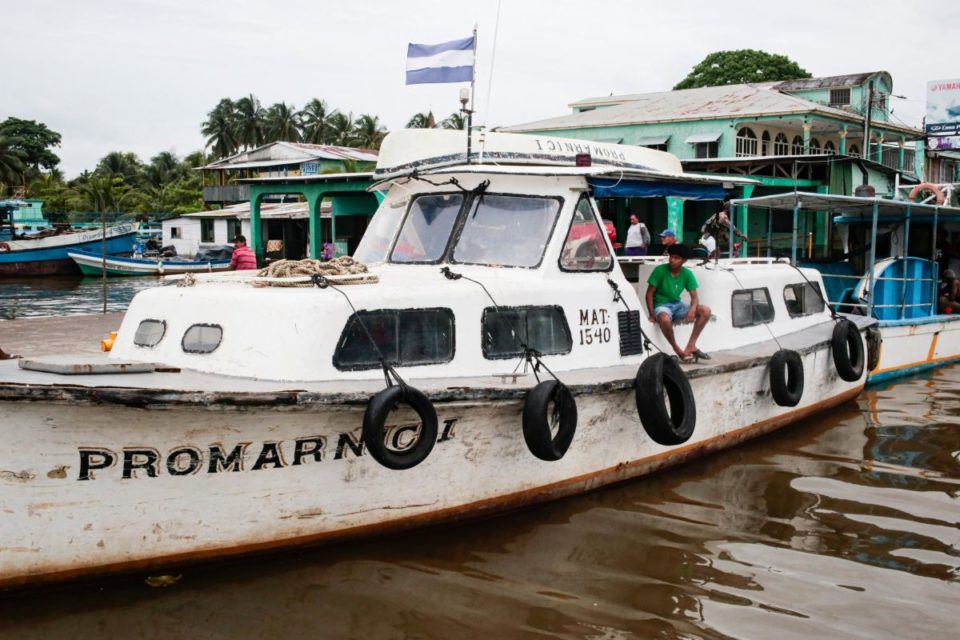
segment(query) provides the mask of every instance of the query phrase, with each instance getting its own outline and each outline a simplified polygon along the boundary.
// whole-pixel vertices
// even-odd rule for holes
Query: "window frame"
[[[748,289],[742,289],[734,290],[731,295],[731,323],[734,328],[747,328],[767,324],[774,321],[776,317],[776,311],[768,287],[756,287]],[[751,299],[751,317],[752,321],[748,324],[737,324],[736,317],[734,310],[734,303],[736,296],[745,294],[749,294]],[[755,304],[753,301],[753,294],[757,291],[762,291],[765,293],[767,305],[770,310],[770,318],[766,320],[755,320],[756,313]]]
[[[201,218],[200,223],[200,236],[201,234],[200,243],[211,244],[215,243],[215,239],[216,235],[215,230],[215,220],[207,218]]]
[[[848,86],[847,88],[833,88],[829,89],[828,100],[828,106],[851,106],[851,90]]]
[[[575,204],[573,215],[564,235],[557,262],[559,270],[564,273],[608,273],[612,271],[616,262],[616,253],[611,244],[607,235],[607,230],[599,211],[594,202],[594,198],[587,192],[583,192]],[[575,214],[580,202],[586,199],[589,207],[600,232],[601,238],[608,251],[610,262],[609,266],[604,269],[568,269],[563,266],[563,250],[565,247],[571,230],[575,222]]]
[[[520,194],[494,192],[484,193],[466,198],[465,205],[462,209],[451,233],[451,239],[445,251],[444,256],[445,261],[451,264],[478,266],[498,266],[502,268],[511,268],[535,270],[541,267],[560,220],[566,200],[563,196],[555,195]],[[474,207],[474,202],[486,196],[548,200],[556,201],[557,207],[552,226],[546,236],[544,247],[536,264],[531,266],[515,265],[494,265],[489,263],[463,262],[455,260],[454,255],[461,238],[463,231],[466,227],[467,219]]]
[[[133,341],[134,345],[143,348],[152,348],[157,346],[162,341],[166,334],[167,324],[164,320],[152,318],[144,318],[138,325],[136,332],[135,330]],[[141,327],[147,322],[158,323],[163,327],[159,338],[151,344],[141,343],[137,342],[137,335]]]
[[[819,286],[819,283],[805,281],[800,283],[793,283],[785,285],[783,289],[783,296],[785,307],[790,317],[793,318],[803,317],[822,313],[826,308],[824,301],[823,293]],[[820,308],[815,310],[806,311],[804,301],[806,297],[798,298],[803,309],[800,313],[794,313],[787,301],[786,294],[788,289],[794,290],[794,295],[797,296],[796,288],[800,288],[805,293],[807,287],[813,288],[817,294],[817,298],[820,302]]]
[[[755,132],[750,127],[744,126],[737,131],[735,138],[735,157],[755,157],[759,155],[759,139]]]
[[[465,209],[473,199],[462,191],[438,191],[418,194],[410,198],[402,220],[397,228],[388,250],[386,258],[388,263],[401,265],[420,264],[440,264],[448,261],[448,256],[454,243],[454,238],[457,234]],[[420,198],[440,196],[447,196],[450,195],[462,196],[463,199],[456,214],[445,246],[436,260],[410,261],[394,261],[393,257],[397,244],[400,240],[405,226],[411,214],[413,206]]]
[[[215,352],[222,344],[224,332],[221,325],[213,323],[193,323],[185,330],[181,340],[181,348],[184,353],[203,355]],[[185,343],[188,333],[196,327],[210,327],[219,329],[220,333],[220,338],[216,345],[211,350],[201,350],[187,349]]]
[[[714,141],[712,142],[702,142],[694,143],[694,155],[695,159],[704,159],[719,158],[719,141]]]
[[[345,323],[336,343],[332,357],[333,366],[339,371],[363,371],[381,368],[381,362],[352,364],[343,362],[339,356],[347,336],[347,331],[351,328],[355,318],[361,315],[389,314],[395,317],[397,325],[401,322],[401,314],[408,313],[440,312],[448,317],[450,322],[450,349],[449,358],[439,360],[404,363],[401,358],[402,346],[399,342],[396,346],[397,358],[393,361],[388,360],[389,365],[399,367],[428,366],[452,362],[456,355],[456,316],[451,308],[445,307],[427,307],[427,308],[381,309],[362,309],[351,314]],[[398,326],[396,326],[396,335],[402,337]]]
[[[785,133],[781,132],[778,132],[775,137],[773,143],[773,156],[786,156],[791,155],[790,150],[790,142]]]
[[[486,337],[487,318],[491,314],[506,311],[523,311],[524,330],[529,338],[528,311],[548,309],[557,311],[562,322],[560,324],[567,339],[567,348],[563,351],[538,351],[542,356],[567,355],[571,353],[573,345],[571,329],[563,307],[559,305],[519,305],[517,306],[492,306],[484,308],[481,318],[481,350],[485,360],[507,360],[519,358],[525,354],[522,350],[505,354],[489,355]]]

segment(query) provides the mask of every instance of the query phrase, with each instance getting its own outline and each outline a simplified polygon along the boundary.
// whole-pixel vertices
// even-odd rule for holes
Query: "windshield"
[[[490,195],[483,195],[476,199],[467,217],[453,254],[453,260],[461,263],[524,267],[536,267],[540,262],[559,212],[560,200],[555,198]]]
[[[403,210],[396,205],[389,205],[385,203],[381,205],[371,220],[353,256],[358,261],[368,264],[384,262],[388,256],[390,245],[403,218]]]
[[[440,260],[447,245],[450,235],[464,199],[463,194],[438,194],[420,196],[412,203],[391,256],[392,262],[435,262]]]

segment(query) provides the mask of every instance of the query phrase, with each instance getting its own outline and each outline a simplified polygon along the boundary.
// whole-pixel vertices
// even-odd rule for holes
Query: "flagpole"
[[[475,22],[473,33],[473,38],[474,56],[471,76],[470,97],[470,108],[466,109],[467,119],[467,151],[466,164],[470,164],[472,133],[472,118],[474,110],[475,100],[475,85],[476,71],[477,49],[477,35],[478,27]]]

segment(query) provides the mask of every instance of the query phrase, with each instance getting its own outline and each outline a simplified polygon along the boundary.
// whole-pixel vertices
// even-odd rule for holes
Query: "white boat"
[[[211,272],[230,270],[231,259],[204,260],[177,258],[123,256],[109,255],[105,256],[91,251],[69,251],[68,256],[77,266],[83,274],[91,276],[100,275],[105,268],[108,276],[161,276],[175,274]]]
[[[0,586],[11,587],[328,541],[486,515],[631,479],[766,433],[854,398],[866,383],[863,333],[874,320],[835,316],[816,293],[820,274],[779,261],[738,259],[691,266],[714,315],[699,343],[713,359],[686,367],[661,352],[667,346],[641,306],[646,276],[663,258],[632,259],[618,266],[590,195],[600,185],[681,186],[688,192],[720,186],[708,178],[683,175],[674,156],[638,148],[510,134],[476,136],[468,165],[463,132],[421,130],[392,133],[382,145],[378,169],[386,195],[354,257],[370,266],[367,273],[270,279],[242,273],[189,275],[179,286],[155,287],[138,294],[130,305],[109,358],[59,357],[0,362],[0,506]],[[690,325],[676,328],[681,342],[689,335]]]
[[[735,201],[735,205],[779,211],[781,215],[794,215],[795,222],[806,212],[823,212],[833,216],[833,232],[843,238],[844,254],[800,263],[821,271],[826,287],[825,292],[832,306],[878,319],[880,347],[878,360],[868,369],[870,382],[879,382],[960,361],[960,313],[942,313],[938,306],[939,255],[944,248],[937,241],[938,231],[948,227],[960,232],[960,209],[948,206],[875,197],[862,197],[795,192]],[[797,245],[794,241],[793,261],[797,260]]]

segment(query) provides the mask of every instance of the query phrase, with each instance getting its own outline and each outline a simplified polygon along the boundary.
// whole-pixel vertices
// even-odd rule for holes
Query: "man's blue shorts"
[[[664,303],[654,308],[654,318],[658,318],[661,313],[667,313],[671,315],[672,320],[674,323],[683,321],[689,311],[690,307],[687,303],[680,301],[676,302]]]

